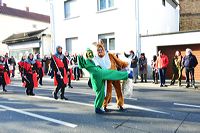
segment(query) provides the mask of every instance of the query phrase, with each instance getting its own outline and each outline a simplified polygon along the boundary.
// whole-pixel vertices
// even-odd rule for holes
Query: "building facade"
[[[165,0],[167,1],[157,0],[150,1],[144,0],[128,0],[124,1],[118,0],[61,0],[52,0],[52,9],[53,25],[54,41],[55,45],[62,45],[64,49],[72,53],[80,53],[84,51],[87,47],[92,47],[92,43],[101,39],[104,41],[106,49],[112,52],[121,52],[126,51],[133,50],[140,54],[141,51],[139,34],[145,34],[143,35],[158,33],[172,32],[179,31],[179,10],[177,7],[176,9],[177,3],[173,3],[175,0]]]
[[[198,0],[179,0],[180,10],[180,31],[174,32],[168,32],[160,34],[154,34],[144,35],[146,34],[141,35],[141,43],[142,51],[146,53],[148,57],[152,57],[153,55],[157,55],[157,51],[160,50],[164,51],[164,53],[168,56],[169,60],[169,65],[167,71],[167,77],[170,79],[172,76],[172,59],[175,54],[176,49],[177,50],[181,51],[181,52],[184,57],[186,48],[188,48],[192,49],[194,55],[196,55],[199,63],[197,67],[195,69],[195,78],[200,81],[200,41],[199,37],[200,33],[200,30],[198,30],[200,27],[199,25],[200,19],[199,15],[200,11],[199,5],[200,3]],[[183,77],[185,77],[185,73],[183,70]],[[149,71],[151,71],[150,66],[150,62],[149,65]],[[151,51],[153,52],[148,52]]]
[[[49,16],[36,13],[32,12],[25,8],[23,10],[21,9],[16,9],[12,7],[9,7],[9,4],[4,3],[0,3],[0,18],[1,22],[0,29],[1,29],[0,36],[0,55],[4,55],[6,52],[9,53],[8,45],[2,43],[3,39],[4,40],[13,34],[17,34],[22,32],[26,32],[38,30],[47,28],[48,26],[50,29],[50,18]],[[27,45],[24,45],[21,50],[27,51],[25,50],[28,49],[29,49]],[[32,50],[31,52],[33,52]]]

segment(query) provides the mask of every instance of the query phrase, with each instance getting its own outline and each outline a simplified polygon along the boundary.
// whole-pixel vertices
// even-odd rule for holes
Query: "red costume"
[[[26,83],[25,87],[27,88],[26,93],[28,95],[34,95],[33,91],[33,87],[34,88],[38,87],[37,76],[36,69],[37,71],[37,66],[34,60],[27,59],[24,63],[24,79]]]
[[[53,97],[56,99],[58,99],[58,98],[57,94],[60,89],[61,91],[61,96],[60,94],[61,99],[68,100],[66,97],[64,97],[65,88],[68,82],[67,72],[68,68],[67,60],[66,58],[62,53],[62,48],[63,47],[59,46],[55,49],[57,50],[56,54],[52,56],[51,63],[52,69],[54,72],[54,85],[56,85],[57,86],[53,93]]]
[[[40,86],[41,84],[42,86],[42,79],[44,75],[44,71],[42,65],[42,60],[38,59],[36,59],[37,71],[38,75],[39,74],[38,78]]]
[[[5,88],[5,87],[8,83],[9,85],[11,81],[10,82],[9,72],[9,68],[7,64],[8,63],[3,60],[1,60],[0,63],[0,85],[2,85],[4,93],[5,92],[7,91]],[[1,58],[3,58],[2,56]]]

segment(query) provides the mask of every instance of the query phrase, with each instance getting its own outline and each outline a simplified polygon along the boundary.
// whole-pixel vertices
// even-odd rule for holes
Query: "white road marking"
[[[87,106],[93,106],[91,107],[95,106],[93,104],[83,103],[74,101],[66,100],[59,100],[61,99],[56,100],[53,98],[41,96],[34,96],[33,98],[43,99],[44,100],[55,101],[67,103],[75,104]]]
[[[69,103],[80,105],[94,107],[94,105],[92,104],[85,103],[73,101],[67,100],[55,100],[54,98],[39,96],[34,96],[33,98],[43,99],[45,100],[56,101],[60,102]],[[134,109],[147,111],[157,113],[164,114],[168,114],[169,116],[169,113],[161,111],[155,110],[148,108],[137,106],[128,104],[124,104],[125,109],[126,108],[129,108]],[[110,103],[111,106],[109,107],[114,108],[116,107],[116,104],[114,103]]]
[[[198,105],[186,104],[178,103],[174,103],[174,105],[180,106],[191,107],[196,108],[200,108],[200,106]]]
[[[64,91],[70,93],[81,94],[94,96],[96,95],[94,93],[80,92],[82,93],[78,92],[74,92],[67,90]],[[139,99],[135,98],[129,97],[124,97],[124,99],[132,100],[136,101]],[[12,86],[15,86],[20,87],[22,86],[17,83],[13,83]],[[52,89],[46,88],[48,86],[45,86],[45,91],[46,90],[51,90],[52,92]],[[117,96],[112,96],[112,98],[115,98]],[[40,89],[44,89],[43,87]],[[52,87],[51,85],[50,87]],[[41,88],[37,88],[39,89]],[[36,90],[37,90],[37,89],[36,88]]]
[[[169,115],[169,113],[161,111],[155,110],[152,109],[139,106],[132,105],[126,104],[124,104],[124,107],[129,108],[141,110],[152,112],[156,113],[165,114]]]
[[[40,119],[48,121],[62,125],[73,128],[77,127],[77,125],[70,123],[58,120],[44,116],[28,112],[22,110],[9,107],[8,106],[0,105],[0,109],[1,108],[12,111],[22,114],[23,114],[34,117]]]
[[[74,101],[66,100],[68,101],[64,100],[56,100],[53,98],[41,96],[34,96],[33,98],[43,99],[45,100],[56,101],[60,102],[69,103],[80,105],[94,107],[94,106],[93,104],[83,103]],[[169,115],[169,113],[161,111],[155,110],[148,108],[137,106],[128,104],[124,104],[124,107],[134,109],[147,111],[156,113],[167,114]],[[82,93],[76,92],[66,91],[66,92],[78,94],[92,95],[94,96],[96,95],[92,93],[80,92]],[[111,107],[114,108],[116,107],[116,104],[114,103],[110,103]],[[125,98],[127,99],[138,100],[135,98]],[[115,97],[114,95],[113,97]]]

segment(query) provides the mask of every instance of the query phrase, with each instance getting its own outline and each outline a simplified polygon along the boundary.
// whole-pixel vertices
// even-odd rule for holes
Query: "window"
[[[75,53],[79,52],[76,50],[79,50],[78,44],[77,41],[78,43],[78,38],[76,37],[72,38],[66,38],[66,52],[67,50],[69,54]]]
[[[108,34],[101,34],[97,37],[102,40],[104,44],[105,50],[112,50],[110,51],[115,50],[115,42],[114,33],[110,33]]]
[[[114,0],[98,0],[98,9],[99,11],[102,10],[114,7]]]
[[[68,1],[64,1],[64,14],[65,18],[68,18],[77,17],[79,14],[78,10],[79,11],[78,9],[77,0],[66,0]]]

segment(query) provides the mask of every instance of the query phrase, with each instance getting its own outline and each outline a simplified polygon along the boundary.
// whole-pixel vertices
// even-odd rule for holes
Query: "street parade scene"
[[[78,0],[19,0],[19,4],[14,0],[0,0],[0,20],[1,18],[0,46],[0,133],[116,133],[200,133],[200,41],[199,36],[200,34],[198,22],[200,22],[200,17],[196,14],[200,13],[200,2],[187,0],[155,0],[155,2],[142,0],[128,0],[125,2],[114,0],[99,0],[95,1],[89,0],[82,1]],[[96,6],[97,9],[91,8]]]

